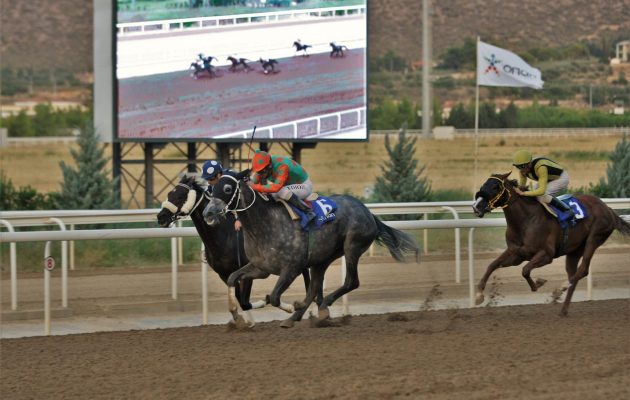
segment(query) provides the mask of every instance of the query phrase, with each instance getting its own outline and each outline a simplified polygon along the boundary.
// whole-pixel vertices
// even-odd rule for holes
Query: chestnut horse
[[[529,277],[532,270],[551,263],[554,258],[566,255],[566,270],[568,277],[568,284],[560,290],[568,290],[561,312],[563,316],[567,315],[571,299],[577,283],[589,273],[589,266],[595,250],[605,242],[616,228],[624,235],[630,236],[630,224],[626,222],[597,197],[586,195],[575,196],[585,209],[587,217],[568,228],[566,234],[558,222],[535,198],[518,195],[515,191],[516,181],[507,179],[510,173],[492,175],[482,186],[475,196],[476,200],[473,206],[474,213],[480,218],[495,208],[503,208],[507,223],[506,240],[508,248],[490,264],[477,286],[476,305],[481,304],[484,300],[483,292],[490,275],[498,268],[518,265],[524,261],[530,261],[522,268],[522,274],[533,292],[545,283],[543,279],[535,282]],[[562,293],[555,292],[556,297]]]

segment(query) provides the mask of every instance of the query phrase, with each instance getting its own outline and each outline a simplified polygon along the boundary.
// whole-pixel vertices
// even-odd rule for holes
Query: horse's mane
[[[185,173],[181,176],[189,179],[193,177],[193,184],[195,188],[200,190],[203,191],[207,188],[208,185],[207,182],[200,177],[195,173]]]

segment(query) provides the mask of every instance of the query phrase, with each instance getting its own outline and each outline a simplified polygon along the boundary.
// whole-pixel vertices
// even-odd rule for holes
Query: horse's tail
[[[377,225],[378,230],[378,234],[376,239],[377,243],[385,245],[389,250],[393,258],[400,262],[405,262],[406,260],[404,254],[406,252],[415,252],[416,263],[420,261],[420,251],[419,247],[410,235],[387,225],[373,215],[373,217]]]
[[[615,217],[614,222],[614,228],[621,232],[622,235],[630,236],[630,224],[615,213],[614,214]]]

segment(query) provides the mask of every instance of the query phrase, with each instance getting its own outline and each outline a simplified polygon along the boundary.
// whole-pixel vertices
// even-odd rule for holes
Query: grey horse
[[[157,216],[158,224],[162,227],[167,227],[177,220],[189,215],[194,224],[197,231],[205,246],[205,256],[209,265],[219,276],[223,282],[227,283],[229,276],[249,262],[244,250],[243,235],[234,229],[234,217],[231,213],[212,227],[206,224],[203,218],[202,213],[210,198],[210,192],[205,190],[205,187],[197,183],[194,176],[184,176],[176,186],[168,193],[167,198]],[[236,294],[241,308],[245,311],[255,308],[261,308],[266,305],[266,301],[258,301],[252,304],[250,300],[252,285],[252,279],[242,279],[236,289]],[[307,290],[311,279],[307,270],[303,274],[305,286]]]
[[[304,301],[294,303],[295,311],[291,317],[283,322],[281,326],[290,327],[301,318],[316,296],[321,296],[325,271],[334,260],[345,255],[347,272],[345,280],[341,287],[324,297],[319,305],[318,316],[321,321],[329,318],[329,307],[341,296],[359,287],[358,260],[374,241],[384,244],[396,260],[405,261],[404,252],[410,251],[419,254],[419,248],[410,236],[386,225],[378,219],[355,197],[344,195],[329,196],[338,206],[335,219],[319,228],[303,232],[298,221],[292,221],[284,206],[253,190],[245,180],[223,175],[214,187],[212,196],[203,216],[210,225],[219,224],[223,217],[231,212],[238,212],[245,234],[245,251],[249,258],[249,263],[229,276],[227,283],[229,288],[229,309],[235,321],[241,321],[233,289],[236,283],[243,279],[263,279],[272,274],[280,276],[270,296],[270,303],[275,306],[281,305],[280,297],[290,284],[309,266],[311,275],[311,283]]]

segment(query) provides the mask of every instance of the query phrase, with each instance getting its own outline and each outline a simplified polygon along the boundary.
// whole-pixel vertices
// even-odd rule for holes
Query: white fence
[[[547,138],[552,137],[556,138],[580,136],[617,136],[630,135],[630,127],[600,127],[596,128],[509,128],[487,129],[478,129],[478,136],[501,137],[542,137]],[[475,136],[475,129],[454,129],[454,137],[461,137],[470,138]],[[397,134],[399,130],[370,130],[370,134]],[[407,130],[407,134],[422,136],[422,130]]]
[[[10,243],[11,281],[11,310],[17,310],[17,276],[15,243],[20,242],[45,241],[60,241],[62,245],[62,307],[68,307],[67,293],[68,287],[68,241],[81,240],[98,240],[152,238],[171,238],[172,290],[172,298],[177,300],[177,287],[178,251],[177,238],[198,236],[196,228],[155,228],[133,229],[67,230],[66,225],[92,224],[97,223],[121,223],[154,221],[158,209],[147,210],[55,211],[24,211],[2,212],[0,222],[9,232],[0,234],[0,243]],[[431,202],[367,204],[368,208],[376,215],[399,214],[425,214],[425,220],[409,221],[389,221],[385,223],[397,229],[409,230],[424,229],[426,246],[426,229],[455,229],[455,281],[459,284],[461,275],[460,228],[470,228],[468,252],[468,272],[470,304],[474,306],[474,250],[473,233],[475,228],[503,227],[507,225],[504,218],[471,219],[459,219],[459,212],[472,212],[470,201],[460,201],[458,202]],[[61,231],[47,231],[15,232],[14,228],[20,226],[39,226],[57,223]],[[603,199],[612,209],[630,209],[630,198],[623,199]],[[45,290],[45,333],[50,334],[50,308],[49,290],[48,285]],[[426,220],[426,214],[447,212],[453,215],[454,220]],[[203,284],[202,289],[203,322],[207,325],[207,285]],[[587,282],[587,298],[591,300],[592,286],[592,274],[588,275]],[[201,264],[202,282],[207,282],[207,265]],[[46,285],[50,282],[50,271],[44,270]],[[50,246],[47,242],[44,258],[48,258]],[[630,216],[624,216],[625,220],[630,220]]]
[[[361,139],[366,137],[366,108],[363,107],[354,109],[347,110],[286,122],[279,124],[259,127],[256,131],[256,138],[261,140],[266,139],[282,140],[283,139],[291,140],[321,138],[326,138],[327,135],[334,135],[337,137],[345,133],[351,133],[356,132],[356,138]],[[246,139],[252,136],[251,130],[248,130],[239,132],[216,136],[215,139],[222,139],[233,138]]]
[[[166,34],[178,32],[188,32],[196,30],[231,27],[237,26],[242,27],[261,24],[268,24],[288,22],[304,22],[329,18],[352,16],[366,13],[366,5],[351,6],[311,9],[298,9],[286,11],[279,11],[221,16],[190,18],[140,22],[121,23],[117,24],[117,33],[119,37],[146,35]]]

